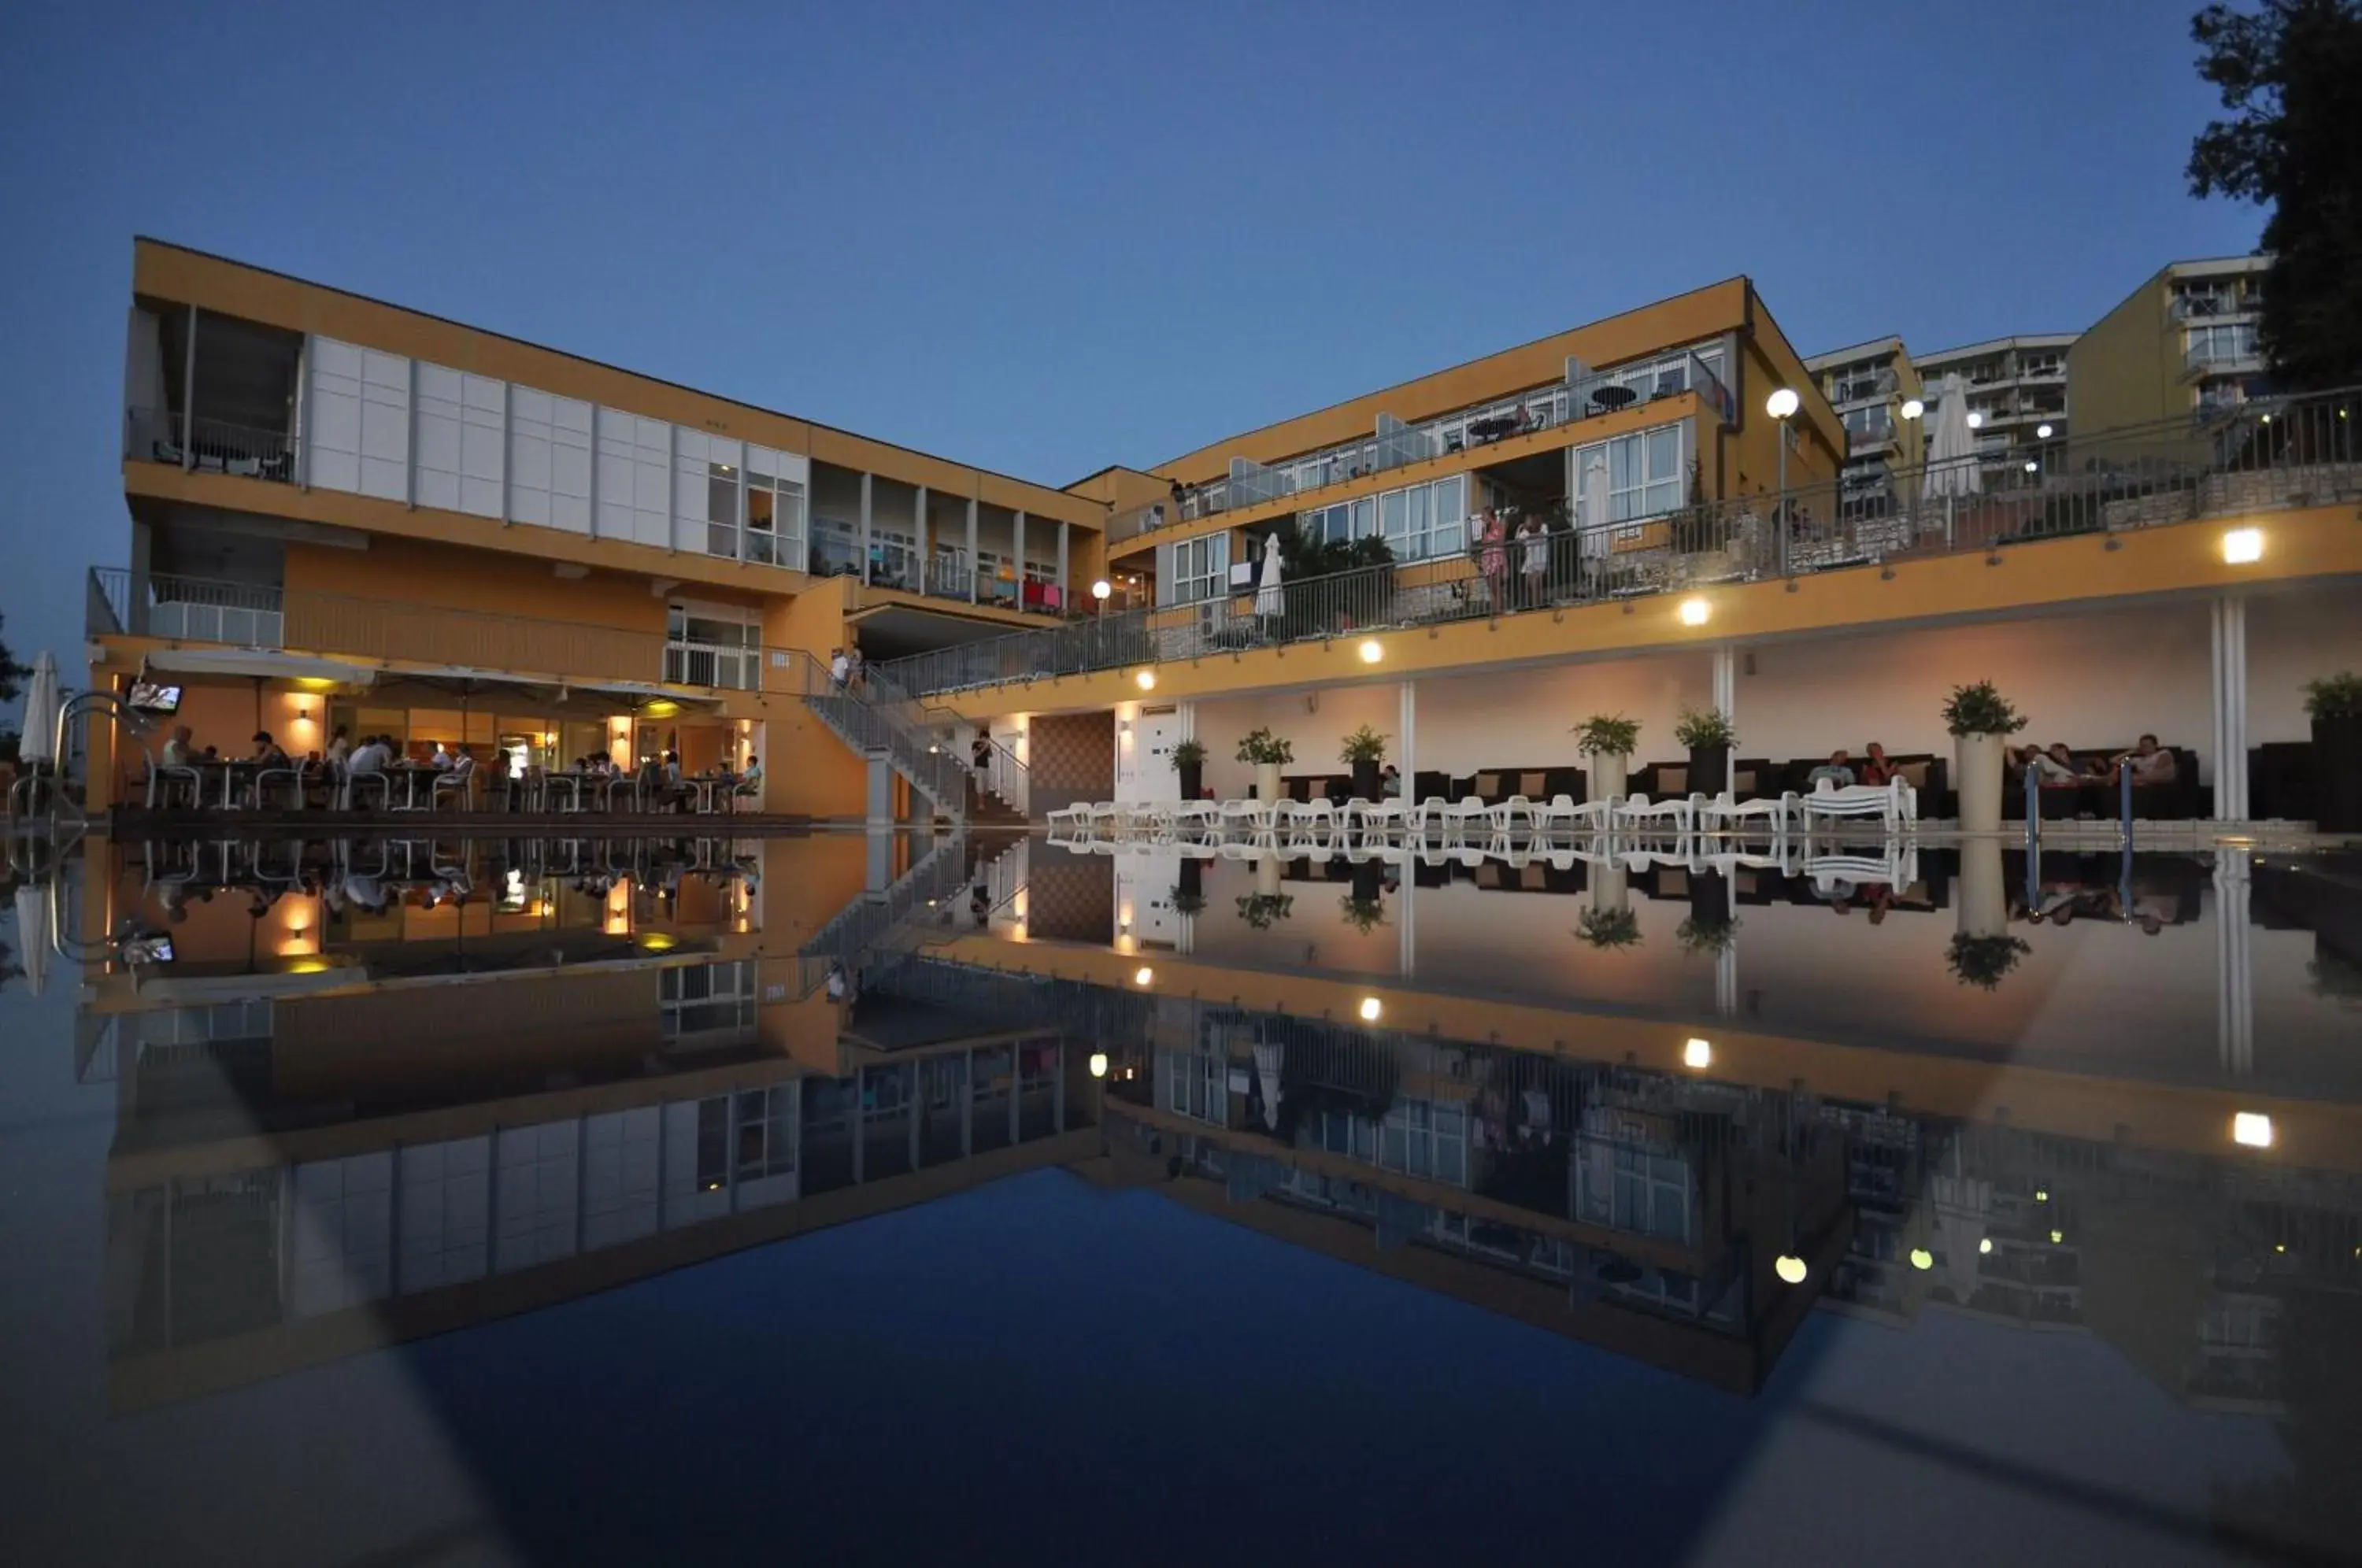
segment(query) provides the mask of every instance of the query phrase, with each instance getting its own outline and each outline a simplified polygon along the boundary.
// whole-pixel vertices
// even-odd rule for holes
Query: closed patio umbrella
[[[1276,616],[1284,613],[1285,601],[1282,586],[1283,565],[1276,537],[1273,536],[1265,544],[1254,613],[1259,616]]]
[[[1946,531],[1948,544],[1954,499],[1981,493],[1982,482],[1973,430],[1970,427],[1964,384],[1957,371],[1945,376],[1926,455],[1926,467],[1923,493],[1927,499],[1942,498],[1946,503]]]
[[[28,882],[17,889],[15,899],[17,937],[20,951],[19,962],[29,991],[36,998],[41,994],[46,981],[51,941],[48,889]]]
[[[60,702],[57,664],[51,653],[44,649],[37,657],[26,691],[23,734],[20,743],[20,759],[27,764],[56,761],[55,732]]]
[[[1587,563],[1603,559],[1610,553],[1608,528],[1608,481],[1606,459],[1603,452],[1594,452],[1584,463],[1580,480],[1578,516],[1578,558]]]

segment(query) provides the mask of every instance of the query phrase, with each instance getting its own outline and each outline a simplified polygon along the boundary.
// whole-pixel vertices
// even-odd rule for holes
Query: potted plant
[[[1959,804],[1959,829],[1964,833],[1993,833],[1999,828],[2003,785],[2004,737],[2025,728],[2028,721],[2001,695],[1991,680],[1954,688],[1941,712],[1956,746],[1956,776]]]
[[[1948,954],[1948,965],[1958,982],[1988,990],[1995,989],[2022,956],[2031,951],[2025,940],[2006,935],[1983,936],[1962,933],[1952,938]]]
[[[1639,722],[1622,716],[1595,715],[1575,728],[1578,752],[1592,761],[1588,769],[1589,799],[1593,801],[1614,801],[1625,798],[1629,759],[1637,745],[1639,730]]]
[[[1239,916],[1251,929],[1266,930],[1276,921],[1291,918],[1293,899],[1291,895],[1265,893],[1255,893],[1239,897],[1236,901]]]
[[[1175,885],[1169,892],[1170,904],[1176,915],[1193,917],[1203,911],[1206,900],[1201,891],[1193,889],[1184,885]],[[1185,875],[1196,866],[1196,862],[1185,862],[1182,868]]]
[[[1363,897],[1354,892],[1341,899],[1340,905],[1344,920],[1362,934],[1365,935],[1386,924],[1382,900],[1376,897]]]
[[[1734,943],[1740,922],[1726,913],[1716,916],[1694,912],[1677,927],[1676,937],[1684,953],[1707,956],[1717,956]]]
[[[1352,792],[1354,797],[1366,801],[1376,801],[1380,794],[1380,767],[1385,758],[1387,737],[1365,724],[1343,739],[1340,759],[1349,765],[1352,772]]]
[[[1202,774],[1207,754],[1204,745],[1193,737],[1175,743],[1170,753],[1171,760],[1178,778],[1179,799],[1192,801],[1199,798],[1203,786]]]
[[[1595,948],[1607,949],[1639,945],[1642,938],[1637,918],[1628,908],[1585,910],[1579,918],[1578,937]]]
[[[2316,826],[2321,832],[2362,832],[2362,678],[2349,671],[2311,681],[2304,687],[2307,711],[2311,718]]]
[[[1277,801],[1282,795],[1280,767],[1293,761],[1292,744],[1284,738],[1275,736],[1268,726],[1260,726],[1242,736],[1236,752],[1236,760],[1253,765],[1255,770],[1255,799],[1265,801]]]
[[[1712,796],[1727,790],[1730,778],[1729,763],[1731,751],[1736,742],[1736,731],[1729,718],[1717,709],[1683,712],[1675,726],[1676,741],[1689,751],[1689,789]]]

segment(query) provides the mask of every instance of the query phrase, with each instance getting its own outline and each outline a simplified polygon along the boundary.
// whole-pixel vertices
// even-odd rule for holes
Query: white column
[[[967,599],[971,604],[978,602],[979,590],[977,572],[978,547],[978,516],[979,503],[975,496],[966,499],[966,563],[970,580]]]
[[[1027,514],[1021,509],[1013,513],[1012,534],[1012,562],[1015,580],[1014,586],[1017,596],[1014,608],[1023,610],[1027,554],[1026,549]]]
[[[1400,772],[1400,801],[1407,811],[1416,806],[1416,682],[1407,679],[1400,686],[1398,699],[1398,730],[1396,765]],[[1414,976],[1416,950],[1415,916],[1417,855],[1407,850],[1402,865],[1397,902],[1398,970],[1405,980]]]
[[[2218,966],[2218,1042],[2220,1063],[2226,1076],[2244,1078],[2253,1075],[2254,1032],[2250,911],[2250,861],[2245,849],[2218,849],[2213,877]]]
[[[2246,622],[2244,599],[2225,595],[2212,605],[2212,665],[2213,721],[2214,818],[2221,822],[2243,821],[2249,813],[2246,766],[2248,750]]]
[[[871,556],[873,513],[873,475],[865,470],[860,476],[857,544],[861,580],[866,585],[871,581]]]
[[[915,564],[913,574],[916,590],[923,594],[926,590],[928,569],[932,558],[927,518],[929,497],[928,488],[922,484],[915,487],[913,515],[915,544]]]
[[[1737,722],[1735,692],[1738,656],[1737,647],[1725,644],[1714,648],[1713,679],[1713,705],[1729,720],[1735,728]],[[1735,788],[1736,745],[1727,758],[1725,777],[1704,787],[1693,782],[1693,789],[1704,788],[1709,793],[1732,791]]]
[[[1068,556],[1070,535],[1070,525],[1060,519],[1056,528],[1056,570],[1055,584],[1058,589],[1062,611],[1065,608],[1069,595],[1069,571]]]
[[[1716,954],[1716,1003],[1718,1015],[1726,1018],[1736,1017],[1738,1011],[1738,977],[1737,939],[1734,935]],[[1736,890],[1733,887],[1730,893],[1735,900]]]

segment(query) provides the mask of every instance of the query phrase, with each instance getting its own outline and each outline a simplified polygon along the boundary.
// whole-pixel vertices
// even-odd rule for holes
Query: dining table
[[[1637,401],[1637,392],[1629,387],[1611,384],[1599,386],[1591,392],[1591,401],[1595,406],[1606,412],[1611,413],[1623,409]]]

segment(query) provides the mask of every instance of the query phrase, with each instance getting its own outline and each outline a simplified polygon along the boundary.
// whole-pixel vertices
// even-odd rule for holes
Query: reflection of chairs
[[[1898,779],[1883,786],[1838,787],[1825,778],[1816,790],[1798,798],[1807,823],[1813,816],[1838,817],[1880,817],[1890,833],[1901,824],[1915,821],[1915,793]]]
[[[1611,819],[1617,825],[1658,826],[1669,821],[1683,835],[1694,833],[1697,807],[1704,798],[1696,795],[1651,802],[1645,794],[1634,791],[1627,801],[1614,809]]]
[[[1792,821],[1801,819],[1800,797],[1794,792],[1736,801],[1727,790],[1698,807],[1700,827],[1711,830],[1718,824],[1727,827],[1752,818],[1768,820],[1778,829],[1784,829]]]
[[[299,766],[264,768],[258,772],[254,783],[254,801],[258,810],[267,806],[270,790],[277,785],[283,784],[292,797],[293,808],[300,811],[306,807],[304,773]]]
[[[148,778],[147,806],[155,810],[160,804],[170,807],[175,794],[185,789],[187,805],[193,809],[202,803],[202,779],[198,770],[192,767],[151,761]]]

